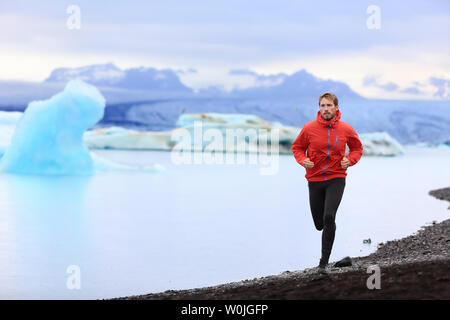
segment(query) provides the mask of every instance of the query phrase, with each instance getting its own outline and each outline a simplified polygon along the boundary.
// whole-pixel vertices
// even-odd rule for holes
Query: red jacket
[[[341,114],[339,109],[338,109],[334,120],[327,121],[321,118],[320,111],[318,111],[316,120],[306,123],[303,127],[299,135],[292,145],[292,150],[295,158],[298,163],[302,164],[307,157],[315,164],[311,169],[306,168],[305,178],[309,181],[323,181],[338,177],[346,177],[347,173],[345,169],[342,168],[340,163],[345,155],[345,149],[346,143],[349,147],[349,154],[346,156],[350,162],[349,166],[356,164],[361,158],[363,151],[363,147],[354,129],[347,123],[340,120]]]

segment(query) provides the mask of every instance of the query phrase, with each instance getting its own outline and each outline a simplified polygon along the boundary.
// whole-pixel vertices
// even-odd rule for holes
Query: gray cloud
[[[78,31],[69,31],[64,23],[67,18],[64,3],[46,4],[17,1],[2,4],[2,14],[15,16],[11,19],[0,19],[0,39],[4,45],[29,50],[44,49],[50,51],[95,54],[118,54],[136,57],[144,56],[169,61],[180,66],[180,61],[209,61],[213,64],[246,65],[256,62],[294,58],[300,53],[304,55],[321,54],[350,50],[364,50],[379,45],[394,45],[420,42],[430,48],[435,45],[442,49],[442,45],[450,46],[441,40],[449,37],[450,21],[444,12],[448,12],[449,6],[447,2],[426,3],[412,2],[407,5],[386,1],[378,1],[382,16],[382,29],[375,31],[366,28],[367,3],[356,1],[341,3],[326,1],[319,6],[315,2],[261,0],[256,2],[235,0],[220,2],[203,1],[189,2],[173,1],[155,2],[133,1],[108,3],[103,1],[87,1],[79,0],[82,16],[82,28]]]
[[[378,79],[379,79],[379,76],[369,75],[364,78],[363,83],[364,86],[371,86],[375,87],[388,91],[394,91],[398,89],[399,88],[398,85],[392,82],[384,83],[380,83]]]
[[[406,88],[402,90],[401,91],[401,92],[411,94],[417,94],[415,95],[423,94],[423,92],[419,89],[416,87],[410,87]]]
[[[448,79],[439,78],[435,77],[430,77],[429,82],[432,85],[437,88],[437,92],[433,95],[435,96],[444,99],[449,99],[450,97],[450,80]]]
[[[198,73],[198,71],[194,68],[190,68],[186,69],[178,69],[173,71],[178,75],[193,74]]]
[[[247,69],[233,69],[228,72],[229,75],[236,76],[249,76],[253,77],[255,82],[255,86],[266,85],[275,85],[280,83],[289,76],[283,73],[265,75],[259,74],[251,70]]]

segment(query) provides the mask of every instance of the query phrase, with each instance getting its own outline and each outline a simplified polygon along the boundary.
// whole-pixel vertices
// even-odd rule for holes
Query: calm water
[[[141,165],[156,162],[165,165],[168,171],[162,174],[105,172],[89,178],[73,177],[49,178],[7,175],[0,175],[0,299],[62,299],[105,298],[206,286],[316,266],[320,257],[321,233],[315,230],[309,208],[307,183],[304,177],[304,169],[297,164],[292,156],[280,156],[278,171],[272,175],[260,175],[261,166],[246,163],[242,165],[175,165],[167,152],[96,151],[104,157],[125,163]],[[359,164],[349,169],[346,188],[337,215],[336,237],[330,262],[343,257],[365,255],[374,251],[377,243],[409,235],[433,220],[441,221],[449,217],[448,203],[428,196],[428,190],[450,186],[450,149],[435,149],[407,147],[407,155],[393,158],[363,157]],[[81,289],[67,289],[67,268],[73,265],[79,267]],[[372,245],[362,244],[367,237],[372,239]]]

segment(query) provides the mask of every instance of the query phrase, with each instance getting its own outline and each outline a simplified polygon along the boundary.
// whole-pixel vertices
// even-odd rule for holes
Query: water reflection
[[[115,160],[140,164],[156,161],[169,167],[165,175],[118,173],[98,174],[92,177],[37,177],[0,175],[0,298],[46,298],[95,299],[206,286],[316,266],[320,257],[321,233],[314,229],[309,206],[307,184],[293,157],[280,157],[280,169],[277,175],[264,176],[253,166],[207,166],[173,165],[169,153],[104,151],[104,155],[116,155]],[[447,204],[428,195],[427,191],[448,185],[449,177],[447,166],[449,151],[433,149],[408,149],[408,154],[401,158],[369,157],[352,169],[337,216],[337,232],[330,262],[348,256],[364,255],[374,251],[378,243],[410,235],[427,221],[448,219]],[[81,290],[67,290],[67,269],[69,265],[79,265],[81,272]],[[371,238],[370,245],[362,241]],[[425,171],[422,163],[429,163]]]
[[[0,279],[7,275],[9,279],[2,279],[2,297],[7,298],[9,294],[25,298],[34,291],[39,291],[39,296],[44,298],[55,290],[59,291],[66,286],[66,270],[69,265],[80,265],[88,251],[89,235],[86,225],[86,191],[90,182],[91,177],[55,176],[34,176],[2,174],[0,178],[1,204],[6,206],[9,210],[2,210],[1,217],[1,233],[8,235],[2,239],[8,255],[0,257]],[[17,277],[10,276],[17,273]]]

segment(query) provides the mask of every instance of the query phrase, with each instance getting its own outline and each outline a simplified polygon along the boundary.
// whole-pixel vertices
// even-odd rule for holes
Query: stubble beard
[[[323,120],[327,121],[331,120],[334,116],[330,114],[327,115],[323,114],[325,115],[321,115],[321,116]]]

